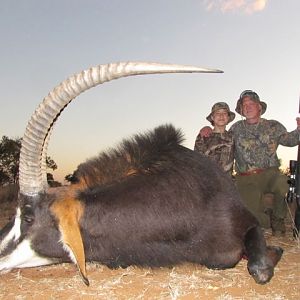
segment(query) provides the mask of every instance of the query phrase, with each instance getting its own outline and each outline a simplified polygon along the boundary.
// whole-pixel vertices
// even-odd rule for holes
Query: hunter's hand
[[[202,137],[209,137],[211,135],[212,131],[212,129],[208,126],[206,126],[202,128],[201,129],[199,133],[201,136]],[[300,117],[299,119],[299,125],[300,123]]]

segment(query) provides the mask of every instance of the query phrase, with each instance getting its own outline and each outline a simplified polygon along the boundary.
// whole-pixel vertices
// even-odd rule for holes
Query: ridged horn
[[[191,66],[170,64],[164,64],[144,62],[121,62],[95,66],[70,77],[61,83],[49,93],[35,111],[28,123],[23,138],[20,156],[19,173],[19,177],[20,193],[29,196],[34,196],[46,190],[46,157],[48,144],[52,127],[57,118],[66,106],[76,97],[83,92],[102,83],[123,77],[136,75],[151,74],[174,73],[190,73],[194,72],[201,73],[223,73],[219,70],[203,68]]]

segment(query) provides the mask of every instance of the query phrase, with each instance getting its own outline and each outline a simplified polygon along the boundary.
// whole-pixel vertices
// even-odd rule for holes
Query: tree
[[[57,165],[51,157],[47,156],[46,158],[46,162],[47,168],[52,169],[53,171],[57,169]]]
[[[18,176],[19,158],[21,146],[21,139],[19,138],[14,139],[10,139],[6,136],[3,136],[1,141],[0,144],[0,184],[2,185],[8,183],[15,184],[18,180]]]
[[[57,187],[61,186],[61,183],[57,181],[54,180],[53,174],[49,173],[47,173],[47,181],[50,187]]]
[[[0,185],[10,184],[14,184],[18,183],[19,171],[19,159],[21,147],[21,138],[10,139],[6,136],[3,136],[0,142]],[[51,157],[47,156],[46,159],[46,164],[48,168],[53,170],[53,171],[57,169],[57,165]]]
[[[65,180],[72,184],[78,183],[79,181],[77,176],[76,175],[76,171],[75,171],[71,174],[69,174],[65,176]]]

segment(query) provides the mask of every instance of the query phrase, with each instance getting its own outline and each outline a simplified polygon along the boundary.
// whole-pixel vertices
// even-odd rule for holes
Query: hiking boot
[[[284,236],[286,231],[284,220],[285,219],[279,218],[277,218],[273,216],[271,218],[271,222],[272,234],[275,236]]]

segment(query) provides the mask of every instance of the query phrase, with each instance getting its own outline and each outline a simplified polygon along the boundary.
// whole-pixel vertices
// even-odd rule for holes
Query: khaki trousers
[[[245,176],[239,175],[236,176],[236,180],[237,186],[243,201],[247,208],[255,215],[259,222],[262,227],[266,228],[270,228],[270,215],[266,213],[267,207],[264,201],[264,195],[267,193],[272,193],[274,196],[274,200],[272,209],[273,219],[284,219],[286,215],[287,211],[287,206],[284,200],[289,187],[287,181],[288,180],[287,176],[281,173],[277,167],[271,167],[258,174],[254,174]]]

